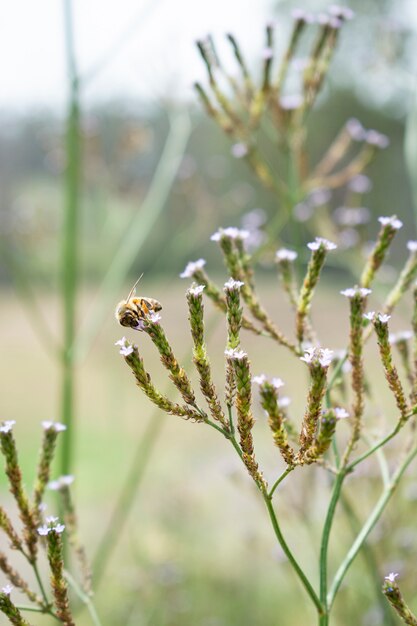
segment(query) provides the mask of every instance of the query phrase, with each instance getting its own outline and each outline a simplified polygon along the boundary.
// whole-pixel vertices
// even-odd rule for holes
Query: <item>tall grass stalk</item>
[[[74,392],[75,378],[73,350],[76,328],[76,302],[79,280],[79,228],[81,177],[80,112],[80,102],[79,83],[74,46],[74,36],[72,6],[71,0],[63,0],[64,15],[65,47],[69,87],[69,94],[66,136],[66,156],[65,201],[62,240],[62,283],[63,325],[61,419],[67,428],[67,436],[62,444],[60,470],[63,476],[71,473],[73,460],[74,424]]]

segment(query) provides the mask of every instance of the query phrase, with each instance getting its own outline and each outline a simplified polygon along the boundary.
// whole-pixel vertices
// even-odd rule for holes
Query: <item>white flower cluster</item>
[[[205,266],[206,262],[206,260],[202,258],[201,258],[196,261],[192,262],[189,262],[186,266],[184,270],[180,275],[181,278],[189,278],[193,277],[194,273],[199,270],[200,270]]]
[[[340,407],[335,407],[333,410],[333,411],[335,415],[336,419],[344,419],[349,417],[349,414],[344,408]]]
[[[38,527],[37,531],[40,536],[46,536],[52,531],[60,535],[65,529],[65,525],[58,523],[58,517],[51,516],[46,518],[45,519],[45,524],[40,527]]]
[[[225,228],[221,228],[213,234],[210,238],[213,241],[218,242],[222,237],[226,237],[232,239],[241,239],[243,240],[248,238],[250,233],[246,230],[240,229],[236,227],[229,227]]]
[[[7,595],[9,596],[14,587],[12,585],[8,584],[6,584],[1,590],[3,594]]]
[[[383,578],[386,578],[384,579],[392,583],[394,583],[396,579],[399,575],[400,574],[392,572]]]
[[[416,252],[417,250],[417,241],[410,240],[412,241],[408,241],[407,245],[407,249],[411,252]]]
[[[48,421],[42,421],[42,427],[43,427],[45,431],[50,430],[55,430],[57,433],[65,431],[67,429],[66,425],[63,424],[58,422]]]
[[[390,334],[389,337],[389,343],[392,344],[392,345],[402,341],[407,341],[413,338],[413,334],[411,331],[407,330],[394,334]]]
[[[358,295],[359,295],[364,298],[373,292],[370,289],[361,287],[354,287],[352,288],[348,288],[340,292],[341,294],[342,295],[348,298],[352,298]]]
[[[231,277],[224,285],[224,291],[230,291],[238,289],[244,285],[244,282],[235,280]]]
[[[72,475],[64,475],[62,476],[61,476],[57,479],[48,483],[48,487],[50,490],[57,491],[72,484],[74,480],[74,476]]]
[[[282,249],[277,250],[275,257],[277,262],[287,261],[292,262],[298,257],[297,252],[284,248],[280,248]]]
[[[127,356],[133,353],[134,349],[133,348],[128,342],[126,338],[127,337],[122,337],[120,340],[116,341],[114,345],[119,346],[120,346],[120,348],[119,353],[123,356]]]
[[[253,376],[252,378],[252,382],[261,386],[267,382],[268,380],[267,376],[264,374],[260,374],[262,375]],[[277,377],[273,377],[271,380],[271,383],[274,388],[278,390],[280,388],[285,384],[281,379]]]
[[[382,216],[378,218],[378,220],[382,226],[390,226],[395,230],[399,230],[403,225],[403,223],[395,216],[386,217]]]
[[[364,314],[363,317],[368,320],[370,321],[374,321],[376,317],[378,318],[379,322],[383,323],[381,324],[386,324],[392,316],[382,313],[376,313],[375,311],[371,311],[369,312]]]
[[[228,358],[235,360],[242,360],[246,358],[248,356],[247,353],[242,350],[234,349],[226,349],[224,353]]]
[[[0,433],[7,433],[11,431],[13,426],[16,422],[15,420],[7,420],[9,421],[4,421],[0,427]]]
[[[324,238],[320,237],[316,237],[314,242],[311,242],[307,244],[307,246],[310,250],[315,251],[321,249],[319,248],[323,248],[327,251],[331,251],[336,249],[337,245],[334,243]]]
[[[199,296],[201,294],[205,288],[205,286],[203,285],[199,285],[197,286],[193,286],[188,289],[188,293],[195,296]]]
[[[299,359],[309,364],[313,364],[311,363],[317,362],[323,367],[328,367],[332,360],[333,354],[332,350],[315,347],[306,350],[304,356]]]

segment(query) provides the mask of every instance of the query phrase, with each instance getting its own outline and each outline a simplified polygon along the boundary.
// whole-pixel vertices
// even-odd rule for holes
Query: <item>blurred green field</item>
[[[104,624],[173,626],[178,625],[221,626],[232,625],[295,626],[315,623],[314,611],[274,539],[263,505],[233,450],[221,436],[204,425],[185,422],[173,416],[161,417],[135,386],[129,370],[113,344],[123,333],[110,312],[88,358],[77,371],[77,436],[74,490],[82,535],[89,555],[93,555],[107,524],[119,490],[131,467],[137,444],[149,420],[163,420],[161,432],[127,522],[96,595],[96,603]],[[0,323],[2,399],[2,419],[16,419],[16,433],[27,484],[31,484],[41,435],[40,420],[59,419],[57,401],[58,375],[53,362],[43,351],[22,308],[11,289],[1,291]],[[277,509],[288,541],[314,582],[316,577],[319,536],[329,495],[329,476],[320,468],[308,467],[295,472],[276,494]],[[417,488],[414,465],[399,493],[370,539],[381,582],[387,571],[400,570],[405,593],[411,593],[416,568],[412,559],[401,560],[417,547],[415,524]],[[254,374],[263,372],[282,377],[286,383],[285,391],[292,399],[290,413],[297,422],[302,416],[306,387],[303,365],[263,338],[256,340],[245,332],[243,344],[250,354]],[[367,626],[384,623],[377,604],[376,581],[371,577],[361,556],[350,571],[336,604],[333,625],[363,624]],[[146,283],[146,294],[159,298],[163,305],[163,323],[178,357],[188,367],[190,362],[184,281]],[[347,284],[322,286],[313,313],[324,347],[342,349],[348,326],[347,304],[338,291]],[[350,479],[347,495],[362,521],[382,488],[375,459]],[[284,467],[271,442],[262,410],[256,405],[255,443],[258,458],[268,480],[273,481]],[[208,325],[215,325],[208,346],[216,378],[221,389],[225,333],[223,319],[207,304]],[[369,342],[367,367],[378,380],[375,407],[370,416],[374,422],[380,408],[394,419],[395,411],[377,362],[374,342]],[[261,281],[260,293],[282,327],[290,332],[290,316],[275,279]],[[156,383],[163,389],[168,382],[147,336],[129,330],[126,334],[137,342]],[[352,540],[352,530],[343,515],[339,515],[331,545],[331,560],[335,568]],[[54,297],[46,293],[41,303],[54,328],[59,315]],[[409,308],[406,304],[393,321],[393,328],[402,329],[408,326]],[[80,320],[91,302],[92,292],[84,292],[79,308]],[[77,626],[91,623],[84,611],[77,618]],[[10,503],[2,475],[2,502]],[[45,618],[32,619],[33,624],[47,624]],[[50,497],[50,514],[56,510],[54,499]],[[340,432],[348,433],[347,424],[341,423]]]

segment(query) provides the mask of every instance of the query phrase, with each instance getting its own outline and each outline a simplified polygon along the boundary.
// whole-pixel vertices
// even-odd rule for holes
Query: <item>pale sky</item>
[[[238,35],[248,53],[262,50],[263,26],[270,16],[269,12],[270,0],[73,0],[77,57],[81,73],[86,72],[96,65],[122,37],[127,42],[118,55],[91,81],[85,92],[86,101],[108,100],[126,97],[137,97],[149,93],[155,96],[181,92],[186,94],[194,80],[204,76],[203,68],[194,48],[194,40],[210,32],[219,37],[229,30]],[[14,0],[0,4],[0,109],[13,109],[19,112],[34,105],[61,108],[65,102],[66,86],[66,69],[64,52],[62,0]]]

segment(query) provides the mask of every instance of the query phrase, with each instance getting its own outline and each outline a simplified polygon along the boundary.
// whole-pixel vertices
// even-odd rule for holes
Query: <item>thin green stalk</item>
[[[328,564],[328,551],[330,536],[336,508],[341,494],[341,490],[346,474],[346,470],[341,468],[334,481],[331,497],[323,529],[320,551],[320,564],[319,568],[320,572],[320,600],[325,610],[320,622],[320,626],[327,626],[329,617],[327,603]]]
[[[70,586],[78,597],[86,606],[90,614],[91,620],[94,626],[102,626],[102,624],[95,607],[91,599],[92,598],[83,592],[83,591],[69,572],[66,570],[64,574],[66,579]]]
[[[186,148],[191,129],[188,113],[177,113],[171,118],[170,131],[146,197],[124,236],[100,287],[93,306],[86,323],[79,332],[74,350],[74,359],[81,360],[85,357],[92,343],[109,311],[114,304],[118,292],[121,288],[127,274],[141,249],[142,245],[146,242],[153,227],[165,208],[167,199]]]
[[[381,582],[378,570],[378,565],[371,546],[366,543],[365,542],[362,553],[368,572],[369,576],[372,581],[375,593],[376,602],[384,616],[384,626],[396,626],[396,622],[390,609],[381,591]],[[361,528],[361,524],[351,504],[344,493],[342,493],[340,500],[351,528],[354,536],[358,534]]]
[[[166,420],[167,415],[157,410],[156,414],[151,414],[144,433],[139,441],[133,456],[133,462],[124,484],[119,494],[109,521],[97,548],[93,562],[93,577],[96,589],[100,583],[105,572],[118,540],[121,536],[131,510],[136,500],[135,496],[145,475],[145,471]]]
[[[46,605],[49,606],[51,604],[48,598],[38,569],[37,564],[29,560],[29,561],[31,565],[36,579],[43,598]]]
[[[67,161],[65,181],[65,205],[63,225],[62,256],[63,332],[61,418],[62,423],[66,425],[67,431],[62,443],[61,454],[60,472],[64,475],[71,473],[74,435],[74,364],[72,350],[75,337],[76,299],[78,283],[78,255],[80,176],[81,166],[79,89],[74,48],[74,39],[71,0],[63,0],[65,39],[65,48],[70,89],[66,135],[66,153]]]
[[[310,582],[302,569],[294,557],[285,540],[282,534],[271,500],[268,496],[264,496],[264,499],[276,537],[281,547],[300,580],[302,584],[316,607],[319,615],[323,615],[325,608],[314,590]]]
[[[370,456],[394,437],[404,425],[399,422],[395,428],[385,437],[380,440],[364,453],[352,461],[347,467],[347,471],[351,472],[357,465]]]
[[[390,482],[385,488],[358,535],[352,545],[345,558],[337,571],[328,595],[327,601],[328,609],[330,610],[334,602],[336,595],[345,576],[349,568],[363,544],[379,519],[396,488],[400,479],[414,458],[417,454],[417,445],[407,455],[395,472]]]
[[[277,539],[281,547],[305,589],[315,605],[320,616],[324,613],[324,608],[313,587],[292,553],[281,531],[275,512],[270,495],[263,492],[258,485],[267,508],[274,531]],[[236,440],[232,435],[228,437],[240,458],[242,458],[242,452]]]
[[[44,615],[49,615],[62,624],[61,620],[55,615],[52,611],[43,609],[41,607],[37,607],[29,605],[16,605],[16,607],[19,611],[23,611],[36,613],[40,613]]]
[[[281,482],[287,477],[289,473],[295,469],[295,466],[288,466],[284,472],[280,475],[273,485],[268,494],[268,496],[271,500],[276,489]]]

